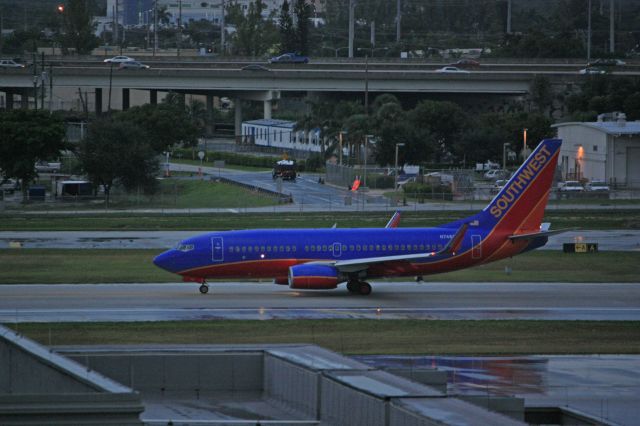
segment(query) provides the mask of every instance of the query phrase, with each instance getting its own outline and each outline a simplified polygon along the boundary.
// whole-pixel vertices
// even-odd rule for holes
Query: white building
[[[257,120],[247,121],[242,123],[242,141],[248,143],[253,143],[258,146],[277,148],[290,151],[297,150],[311,152],[322,152],[323,148],[321,139],[319,129],[314,129],[309,132],[307,142],[304,131],[295,129],[296,123],[291,121],[272,119],[262,119]]]
[[[606,122],[607,115],[603,114],[599,116],[597,122],[573,122],[561,123],[553,125],[557,130],[558,137],[563,140],[559,161],[563,180],[604,180],[617,187],[640,188],[640,121],[627,122],[624,114],[620,113],[609,114],[615,120]]]

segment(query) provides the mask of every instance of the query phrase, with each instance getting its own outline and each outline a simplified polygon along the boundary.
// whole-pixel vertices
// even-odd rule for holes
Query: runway
[[[194,283],[156,284],[24,285],[0,285],[0,323],[36,322],[149,321],[231,319],[361,319],[474,319],[601,320],[640,320],[640,283],[455,283],[433,282],[419,284],[412,282],[372,282],[374,293],[367,297],[348,294],[344,288],[328,291],[298,291],[269,283],[212,283],[210,293],[202,296]]]

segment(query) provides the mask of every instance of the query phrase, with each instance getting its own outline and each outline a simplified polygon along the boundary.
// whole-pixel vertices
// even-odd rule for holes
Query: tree
[[[194,146],[201,131],[196,123],[190,117],[180,96],[168,96],[163,103],[156,105],[148,104],[134,107],[116,114],[116,119],[132,123],[142,128],[148,135],[151,147],[158,153],[169,150],[178,143],[188,146]]]
[[[27,188],[37,175],[35,168],[36,162],[56,158],[60,155],[60,151],[66,149],[64,124],[61,118],[46,111],[22,110],[13,110],[0,113],[0,172],[2,178],[15,178],[21,181],[24,202],[27,198]]]
[[[116,181],[120,183],[128,190],[140,187],[151,192],[155,189],[156,182],[155,177],[159,169],[156,153],[149,142],[149,137],[144,130],[129,122],[110,118],[102,118],[91,123],[88,130],[88,135],[79,145],[79,158],[84,172],[95,186],[102,185],[105,192],[105,203],[108,208],[111,190]]]
[[[240,55],[255,57],[263,55],[277,40],[277,30],[271,19],[263,20],[262,15],[266,8],[265,4],[260,0],[254,2],[250,2],[248,8],[246,15],[242,13],[239,3],[232,3],[228,9],[228,17],[227,22],[236,26],[236,31],[231,36],[233,53]]]
[[[66,5],[62,14],[64,34],[62,36],[62,43],[65,48],[74,48],[76,54],[85,54],[90,53],[92,49],[98,46],[99,42],[98,38],[94,34],[96,24],[93,20],[93,3],[86,0],[69,0]]]
[[[293,22],[288,1],[284,0],[280,12],[278,23],[279,32],[280,34],[282,51],[287,52],[293,52],[296,48],[296,40]]]
[[[468,118],[460,106],[452,102],[442,102],[428,100],[419,102],[414,110],[409,113],[409,119],[415,129],[426,130],[430,136],[431,140],[431,148],[435,155],[435,161],[439,162],[443,159],[445,155],[454,153],[454,143],[464,132],[468,124]]]
[[[296,43],[296,50],[299,54],[304,55],[308,54],[309,48],[309,26],[310,10],[308,5],[305,0],[296,0],[294,7],[294,12],[296,19],[295,37]]]

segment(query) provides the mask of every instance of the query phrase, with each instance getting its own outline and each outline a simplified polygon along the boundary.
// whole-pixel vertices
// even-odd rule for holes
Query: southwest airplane
[[[273,278],[276,284],[284,284],[293,289],[333,289],[344,282],[349,292],[369,295],[372,289],[366,279],[387,277],[416,276],[420,279],[424,275],[452,271],[507,258],[543,246],[551,235],[563,230],[549,231],[548,224],[542,221],[557,164],[561,141],[557,139],[545,139],[536,148],[503,188],[482,211],[474,215],[433,228],[396,228],[399,216],[395,215],[384,228],[331,229],[266,229],[214,232],[186,239],[176,247],[157,256],[153,263],[166,270],[181,275],[184,281],[201,283],[200,293],[208,293],[207,279],[238,278]]]

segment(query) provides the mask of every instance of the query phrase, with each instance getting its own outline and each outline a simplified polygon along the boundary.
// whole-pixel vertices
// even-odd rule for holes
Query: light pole
[[[503,146],[503,170],[506,170],[506,148],[510,146],[510,143],[504,143]]]
[[[368,145],[369,143],[371,138],[373,138],[373,135],[367,135],[365,136],[364,157],[364,164],[363,183],[364,187],[367,187],[367,165],[368,149]]]
[[[394,173],[395,171],[394,178],[394,190],[397,191],[398,189],[398,182],[397,184],[398,178],[398,155],[399,147],[404,147],[406,143],[396,143],[395,146],[395,166]]]

